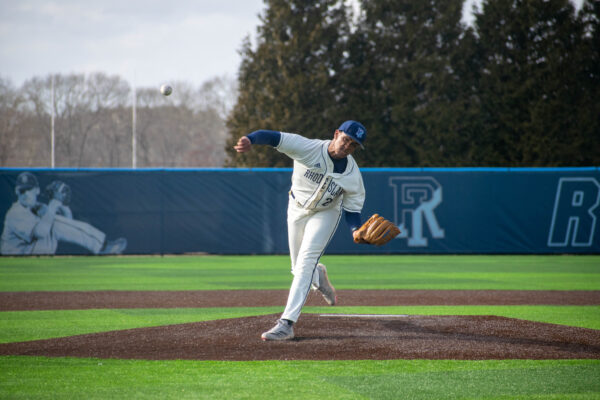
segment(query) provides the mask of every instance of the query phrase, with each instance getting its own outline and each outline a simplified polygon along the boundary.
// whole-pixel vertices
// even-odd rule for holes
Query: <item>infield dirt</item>
[[[295,327],[296,339],[284,342],[262,342],[259,335],[274,324],[279,315],[268,315],[115,331],[25,342],[0,344],[0,355],[24,355],[143,359],[248,360],[336,360],[383,359],[600,359],[600,330],[580,328],[493,316],[351,316],[303,314]],[[109,308],[284,306],[288,291],[138,292],[0,292],[0,311]],[[421,291],[400,290],[346,291],[338,292],[341,305],[353,306],[402,305],[505,305],[525,304],[600,305],[600,291]],[[306,305],[325,305],[323,299],[313,293]]]
[[[119,308],[178,308],[201,307],[254,307],[285,306],[288,290],[223,290],[221,291],[100,291],[36,292],[0,292],[0,311]],[[475,290],[337,290],[339,306],[388,306],[411,305],[600,305],[600,291],[553,291]],[[317,293],[311,293],[305,305],[312,306],[322,306],[327,304]]]
[[[388,317],[324,316],[305,313],[295,328],[296,338],[283,342],[261,342],[260,333],[275,322],[277,315],[258,316],[108,332],[18,343],[0,344],[0,355],[23,355],[165,360],[171,359],[214,360],[303,360],[412,359],[455,359],[470,360],[493,359],[600,359],[600,331],[493,316],[403,316]]]

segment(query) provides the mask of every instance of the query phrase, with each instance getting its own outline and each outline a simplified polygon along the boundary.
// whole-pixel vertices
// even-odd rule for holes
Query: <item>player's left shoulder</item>
[[[348,164],[346,170],[349,174],[351,174],[359,176],[361,175],[360,169],[356,161],[352,155],[348,155],[347,158],[348,160]]]

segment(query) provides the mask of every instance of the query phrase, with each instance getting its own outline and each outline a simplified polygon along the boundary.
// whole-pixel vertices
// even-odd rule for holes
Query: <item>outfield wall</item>
[[[354,244],[344,218],[328,249],[328,254],[389,253],[466,254],[475,253],[533,253],[600,253],[600,229],[597,221],[600,214],[600,167],[584,168],[422,168],[362,169],[367,195],[362,219],[376,212],[396,222],[402,228],[402,234],[383,248]],[[173,254],[203,252],[221,254],[287,254],[286,211],[292,169],[20,169],[0,168],[0,222],[4,239],[11,234],[4,216],[16,201],[15,184],[19,174],[27,170],[36,176],[42,191],[37,200],[42,203],[49,202],[42,190],[53,180],[62,180],[72,188],[70,207],[74,219],[93,226],[111,239],[123,237],[129,242],[124,254]],[[91,254],[87,248],[60,240],[55,254]],[[31,223],[21,222],[17,233],[26,238]]]

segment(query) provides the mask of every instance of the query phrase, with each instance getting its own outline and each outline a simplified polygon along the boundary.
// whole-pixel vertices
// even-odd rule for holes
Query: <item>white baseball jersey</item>
[[[334,164],[328,153],[329,140],[308,139],[299,135],[281,132],[281,137],[276,149],[294,160],[291,191],[288,207],[288,238],[292,268],[292,272],[294,276],[282,318],[294,322],[298,319],[311,287],[318,288],[320,284],[317,263],[337,229],[343,209],[349,212],[360,213],[365,199],[365,191],[361,174],[355,161],[349,154],[345,170],[340,173],[334,172]]]
[[[307,210],[322,210],[333,207],[339,208],[340,204],[344,210],[351,212],[361,212],[365,199],[365,191],[360,171],[353,157],[349,154],[346,169],[341,173],[335,173],[333,162],[328,154],[327,150],[330,140],[309,139],[296,134],[281,132],[280,144],[275,148],[294,160],[291,191],[298,205]]]

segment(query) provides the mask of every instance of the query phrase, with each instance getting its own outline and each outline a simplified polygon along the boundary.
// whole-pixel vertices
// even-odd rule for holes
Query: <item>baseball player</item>
[[[104,233],[89,224],[74,219],[68,204],[70,197],[70,187],[63,182],[55,181],[50,184],[47,189],[50,199],[47,205],[38,201],[37,197],[41,193],[37,178],[29,172],[23,172],[17,178],[15,189],[17,200],[8,211],[5,217],[4,227],[0,241],[0,254],[8,255],[55,254],[59,241],[64,241],[80,245],[95,254],[119,254],[125,249],[127,242],[125,238],[120,238],[114,241],[107,241]]]
[[[335,132],[332,140],[309,139],[296,134],[265,130],[259,130],[240,138],[234,147],[236,151],[241,153],[249,151],[252,145],[270,145],[294,160],[291,189],[289,193],[289,199],[287,217],[288,237],[293,278],[285,310],[275,326],[260,337],[264,340],[287,340],[294,338],[293,325],[298,319],[311,287],[321,293],[328,304],[335,305],[337,300],[336,293],[328,278],[326,266],[318,262],[335,232],[344,210],[346,220],[352,231],[355,242],[360,242],[361,212],[365,198],[365,191],[361,174],[352,154],[358,147],[362,148],[367,134],[365,127],[361,123],[350,120],[343,123]]]

